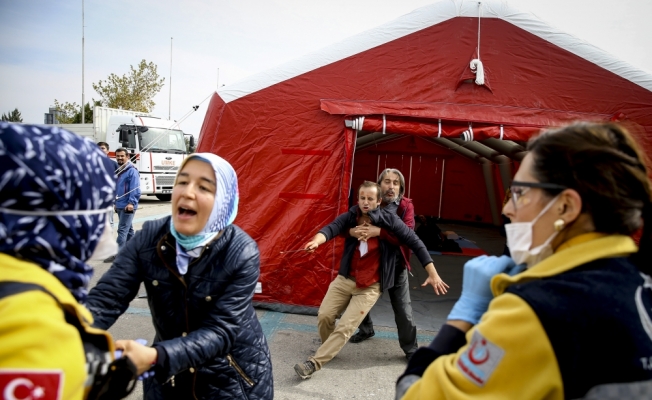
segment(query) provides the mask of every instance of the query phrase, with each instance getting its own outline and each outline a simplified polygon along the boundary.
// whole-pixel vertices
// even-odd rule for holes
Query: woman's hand
[[[133,340],[119,340],[115,342],[116,349],[123,350],[123,356],[127,356],[134,364],[137,368],[137,374],[140,375],[149,370],[157,360],[158,356],[156,348],[145,346]]]

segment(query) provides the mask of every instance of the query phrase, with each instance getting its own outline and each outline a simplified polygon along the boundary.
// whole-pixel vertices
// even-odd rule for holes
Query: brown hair
[[[370,187],[376,188],[377,198],[377,200],[379,200],[381,196],[381,189],[379,185],[377,183],[369,181],[364,181],[359,187],[358,191],[358,195],[359,197],[359,193],[362,188],[372,188]]]
[[[559,129],[547,131],[528,142],[528,148],[533,154],[533,175],[542,182],[558,184],[576,190],[582,198],[582,211],[591,215],[596,231],[611,234],[633,235],[646,221],[640,243],[639,252],[632,258],[638,268],[647,273],[651,272],[650,261],[652,257],[652,192],[647,170],[647,159],[629,132],[622,126],[611,123],[576,123]],[[548,190],[549,195],[555,195],[562,190]]]

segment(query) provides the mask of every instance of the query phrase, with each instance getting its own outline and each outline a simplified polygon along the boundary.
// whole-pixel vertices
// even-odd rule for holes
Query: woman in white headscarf
[[[207,153],[197,153],[186,158],[177,175],[172,195],[172,217],[147,222],[119,254],[111,267],[89,294],[88,305],[94,316],[97,326],[108,329],[128,307],[131,300],[137,295],[140,284],[144,283],[156,333],[153,346],[148,348],[133,341],[118,341],[117,346],[134,361],[141,373],[151,369],[155,377],[144,380],[145,399],[174,399],[191,398],[204,399],[227,398],[273,399],[272,365],[266,341],[252,305],[252,299],[260,271],[258,245],[243,231],[232,223],[237,215],[238,199],[237,177],[230,164],[218,156]]]

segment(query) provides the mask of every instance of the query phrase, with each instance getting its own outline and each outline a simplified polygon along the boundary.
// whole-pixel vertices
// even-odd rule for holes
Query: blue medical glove
[[[515,263],[510,257],[504,256],[497,257],[493,256],[481,256],[468,261],[464,266],[462,290],[461,297],[456,303],[448,316],[447,320],[462,320],[470,323],[474,325],[478,323],[482,315],[488,308],[489,303],[493,298],[490,285],[491,279],[497,274],[510,271],[516,267]]]

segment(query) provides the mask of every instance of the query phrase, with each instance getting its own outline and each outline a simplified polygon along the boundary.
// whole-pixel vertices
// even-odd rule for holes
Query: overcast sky
[[[158,64],[158,73],[165,78],[165,86],[155,98],[154,115],[167,117],[170,109],[172,119],[180,120],[198,104],[200,108],[185,119],[181,126],[186,133],[199,134],[210,96],[217,88],[219,67],[219,85],[227,85],[382,24],[434,1],[428,0],[331,0],[323,1],[301,0],[111,0],[85,0],[85,100],[99,99],[91,84],[105,78],[111,73],[122,75],[143,59]],[[0,113],[6,113],[18,107],[26,123],[43,123],[44,114],[55,100],[81,103],[82,80],[82,0],[0,0]],[[640,69],[652,72],[652,0],[515,0],[507,2],[522,11],[531,12],[549,24],[589,42]],[[172,66],[170,70],[171,37],[173,37]],[[170,105],[170,71],[172,86]]]

